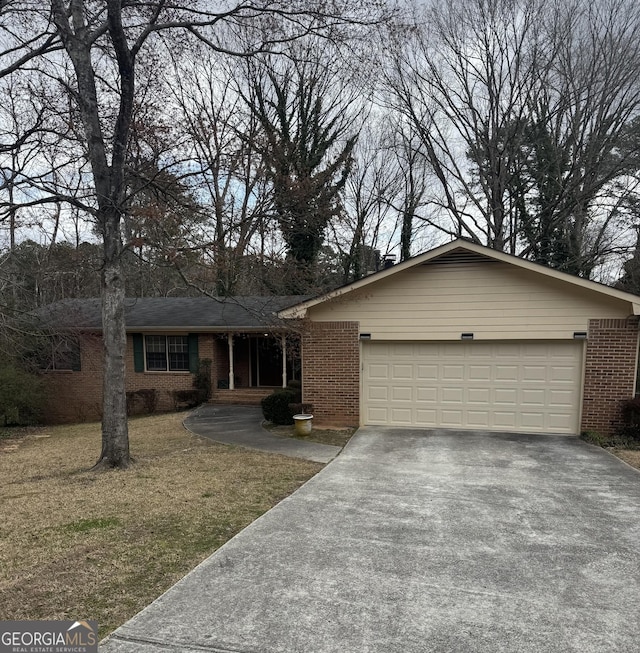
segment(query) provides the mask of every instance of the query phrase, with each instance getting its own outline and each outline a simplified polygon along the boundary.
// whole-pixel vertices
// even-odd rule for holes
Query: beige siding
[[[589,318],[626,318],[630,311],[629,303],[501,262],[475,262],[462,264],[430,264],[414,267],[341,297],[310,308],[307,316],[313,321],[360,321],[360,333],[371,333],[374,340],[459,340],[461,332],[473,332],[475,339],[572,339],[574,331],[587,331]]]

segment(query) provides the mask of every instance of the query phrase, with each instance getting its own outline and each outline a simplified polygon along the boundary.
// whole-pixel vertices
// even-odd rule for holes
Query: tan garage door
[[[531,432],[578,433],[581,393],[582,345],[580,341],[539,343],[535,342],[494,343],[480,342],[434,343],[390,343],[370,341],[363,343],[362,416],[364,424],[500,430]]]

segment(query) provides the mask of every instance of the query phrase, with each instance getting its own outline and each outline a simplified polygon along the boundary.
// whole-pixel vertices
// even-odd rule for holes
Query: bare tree
[[[46,177],[34,184],[38,197],[32,196],[32,203],[68,203],[81,209],[93,218],[103,245],[102,278],[104,361],[102,451],[96,467],[127,467],[130,463],[124,380],[125,343],[122,221],[130,205],[126,172],[141,62],[153,53],[168,33],[172,34],[171,47],[181,47],[194,38],[216,51],[245,56],[277,49],[282,32],[265,29],[269,22],[288,23],[287,41],[353,20],[370,20],[366,14],[371,8],[358,8],[349,16],[331,3],[250,2],[246,3],[227,3],[214,9],[204,0],[170,2],[163,0],[135,3],[118,0],[54,0],[38,3],[24,0],[0,4],[1,31],[0,78],[28,69],[29,78],[45,80],[64,89],[68,98],[55,127],[61,135],[64,125],[80,124],[71,143],[74,152],[80,152],[86,163],[86,171],[76,166],[78,185],[65,193],[49,186]],[[240,28],[248,37],[241,48],[227,38]]]
[[[452,236],[464,236],[495,248],[513,250],[515,246],[515,231],[510,223],[506,196],[512,159],[518,151],[522,119],[537,70],[539,9],[535,0],[512,2],[508,0],[455,0],[451,3],[437,2],[421,17],[422,23],[413,28],[408,42],[396,42],[392,66],[387,68],[387,81],[392,92],[391,103],[413,126],[440,190],[432,199],[446,209],[451,220],[435,225]]]
[[[238,92],[236,79],[244,73],[244,66],[231,58],[219,59],[210,50],[193,51],[187,66],[183,60],[175,66],[181,69],[180,79],[169,85],[177,103],[180,119],[188,139],[187,157],[192,161],[191,184],[198,196],[201,223],[181,244],[182,252],[199,252],[198,266],[189,270],[182,268],[183,274],[193,277],[198,286],[213,282],[216,295],[228,296],[237,292],[245,257],[251,253],[258,233],[264,230],[270,199],[262,158],[259,152],[259,123]]]
[[[619,246],[617,236],[623,224],[618,220],[628,185],[620,180],[639,169],[638,113],[640,109],[640,6],[625,0],[608,0],[587,5],[577,2],[559,6],[558,12],[547,15],[545,27],[550,45],[546,50],[547,63],[541,70],[534,95],[530,100],[518,168],[513,175],[512,194],[519,206],[519,223],[525,254],[538,261],[588,278],[599,263]]]
[[[333,242],[341,254],[343,273],[343,284],[358,279],[378,268],[380,249],[386,249],[383,239],[383,232],[386,225],[393,221],[394,217],[390,200],[396,193],[401,181],[398,177],[398,170],[395,164],[393,151],[385,141],[385,129],[381,121],[370,118],[361,132],[353,152],[354,161],[345,187],[345,209],[343,219],[333,225]]]
[[[413,123],[440,193],[434,198],[445,211],[446,220],[432,220],[433,226],[452,236],[463,236],[498,249],[518,253],[583,276],[589,276],[598,262],[611,248],[617,210],[605,210],[612,197],[615,180],[628,173],[637,160],[637,151],[621,154],[621,143],[640,106],[637,72],[640,68],[640,8],[630,0],[599,0],[589,5],[581,2],[557,3],[545,0],[456,0],[451,3],[438,2],[428,9],[404,46],[393,47],[396,53],[386,75],[393,107]]]

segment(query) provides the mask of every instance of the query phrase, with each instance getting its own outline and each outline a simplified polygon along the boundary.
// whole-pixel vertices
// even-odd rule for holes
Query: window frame
[[[49,336],[47,343],[46,354],[40,353],[41,361],[39,365],[41,371],[47,373],[63,373],[78,372],[82,371],[82,356],[80,340],[77,336],[59,335]]]
[[[186,373],[190,373],[190,346],[188,334],[166,334],[146,333],[142,334],[144,363],[144,371],[147,373],[176,373],[181,374]],[[149,354],[164,354],[165,367],[161,369],[149,367]],[[148,351],[148,338],[155,338],[162,339],[164,344],[163,351]],[[170,339],[182,339],[180,346],[184,348],[183,351],[170,351],[171,346]],[[173,353],[174,356],[184,356],[184,366],[176,367],[175,362],[172,367],[171,357]]]

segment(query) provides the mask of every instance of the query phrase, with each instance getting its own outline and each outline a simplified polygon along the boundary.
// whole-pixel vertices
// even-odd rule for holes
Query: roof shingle
[[[226,298],[192,297],[130,298],[125,299],[125,319],[127,330],[138,329],[185,329],[221,331],[232,329],[252,330],[257,329],[271,328],[283,323],[274,315],[279,311],[309,298],[302,296],[273,296],[269,297],[236,297]],[[50,327],[65,328],[102,329],[101,302],[100,298],[62,300],[42,308],[38,313],[43,324]]]

